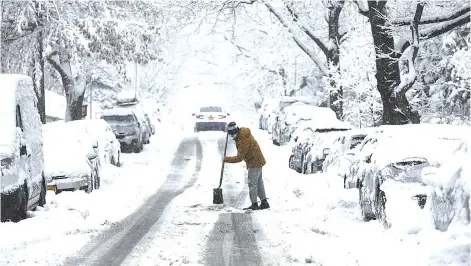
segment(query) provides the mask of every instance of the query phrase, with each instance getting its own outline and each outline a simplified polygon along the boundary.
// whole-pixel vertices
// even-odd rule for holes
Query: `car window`
[[[206,107],[202,107],[200,108],[200,112],[222,112],[222,108],[220,107],[212,106],[208,106]]]
[[[23,124],[21,114],[21,110],[19,105],[17,105],[16,108],[16,127],[18,127],[22,129],[23,131]]]

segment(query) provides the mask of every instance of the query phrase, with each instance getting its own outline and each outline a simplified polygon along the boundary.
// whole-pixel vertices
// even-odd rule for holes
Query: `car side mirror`
[[[98,148],[98,142],[96,140],[92,142],[94,143],[92,144],[93,146],[93,148]]]
[[[137,126],[140,127],[141,127],[141,123],[139,122],[137,122]]]
[[[371,159],[372,155],[371,153],[370,155],[365,157],[365,162],[367,163],[371,163]]]
[[[20,148],[20,155],[27,155],[27,149],[26,145],[22,145]]]
[[[192,116],[195,116],[195,113],[192,113]]]
[[[227,116],[230,116],[232,114],[228,113],[227,112]]]
[[[298,136],[294,138],[294,142],[297,142],[298,140]]]

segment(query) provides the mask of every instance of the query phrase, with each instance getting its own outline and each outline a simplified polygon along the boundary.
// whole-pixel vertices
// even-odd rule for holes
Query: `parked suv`
[[[112,108],[104,111],[102,118],[110,125],[117,139],[120,143],[122,152],[127,150],[137,152],[141,152],[143,149],[143,143],[144,145],[146,131],[144,129],[146,126],[142,124],[136,115],[134,110],[126,108]]]
[[[40,118],[37,108],[37,99],[33,87],[32,79],[28,76],[16,74],[0,74],[0,80],[2,95],[0,99],[0,123],[2,127],[0,134],[1,188],[1,222],[10,220],[15,222],[26,218],[27,211],[46,204],[46,184],[51,180],[46,180],[44,170],[43,143]]]

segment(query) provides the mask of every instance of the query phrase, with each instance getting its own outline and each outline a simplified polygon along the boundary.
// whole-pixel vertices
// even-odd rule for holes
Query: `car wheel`
[[[294,157],[292,154],[289,159],[289,168],[294,170],[295,166],[294,161]]]
[[[12,221],[14,222],[18,222],[22,220],[27,218],[27,209],[29,196],[27,184],[25,180],[24,186],[23,184],[22,189],[20,189],[19,196],[19,202],[17,213],[13,214]]]
[[[120,156],[120,152],[118,152],[118,156],[117,165],[116,166],[120,167],[121,165]]]
[[[344,175],[343,179],[344,183],[343,181],[344,189],[347,189],[347,182],[346,184],[347,180],[347,175]]]
[[[42,180],[40,196],[39,202],[39,206],[43,207],[46,203],[46,192],[47,192],[45,179],[43,176]]]
[[[303,174],[308,174],[307,164],[304,164],[303,169]]]
[[[88,180],[88,185],[86,191],[86,193],[91,193],[93,191],[94,185],[94,177],[93,173],[91,173],[90,180]]]
[[[363,200],[363,187],[361,182],[358,190],[359,192],[359,202],[361,213],[361,219],[364,221],[370,221],[372,219],[365,210],[365,208]]]
[[[111,164],[116,166],[117,164],[116,160],[113,154],[111,157],[110,164],[111,162]]]
[[[150,139],[151,135],[149,135],[147,140],[146,144],[150,144]]]

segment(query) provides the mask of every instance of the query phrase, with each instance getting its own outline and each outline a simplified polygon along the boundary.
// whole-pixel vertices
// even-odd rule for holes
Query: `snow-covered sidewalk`
[[[44,208],[38,207],[37,211],[27,213],[31,217],[17,223],[0,223],[0,265],[16,265],[21,264],[32,265],[59,265],[70,254],[80,249],[83,245],[100,232],[134,212],[148,197],[157,191],[166,178],[172,156],[183,135],[181,129],[174,127],[170,124],[156,126],[156,133],[151,139],[151,144],[145,145],[143,153],[137,154],[121,154],[123,166],[119,168],[111,165],[103,165],[101,180],[101,187],[88,194],[83,191],[65,192],[56,195],[52,192],[47,193],[47,203]]]

